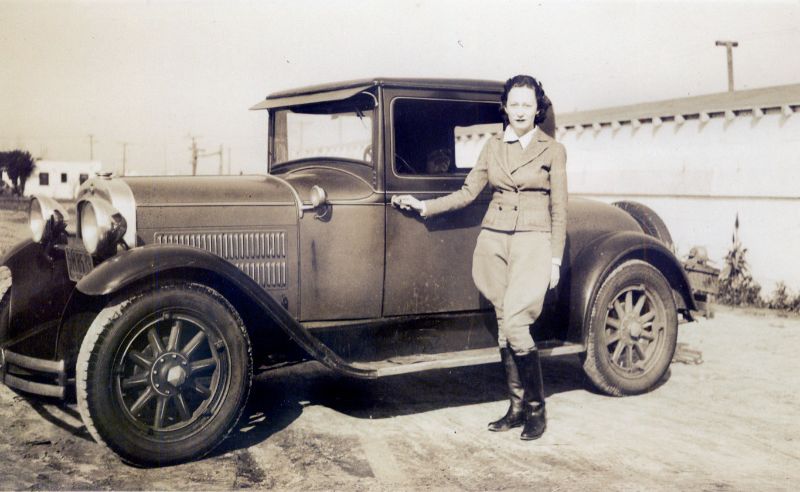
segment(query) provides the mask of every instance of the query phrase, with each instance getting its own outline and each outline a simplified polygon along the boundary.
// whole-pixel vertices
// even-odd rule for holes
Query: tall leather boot
[[[523,426],[524,420],[523,399],[524,391],[517,366],[510,349],[506,347],[500,349],[501,359],[505,370],[508,393],[509,395],[510,405],[505,415],[499,419],[488,424],[488,430],[496,432],[508,431],[513,428]]]
[[[523,399],[524,425],[520,438],[524,440],[531,440],[538,439],[545,432],[546,425],[545,399],[540,360],[538,351],[536,350],[522,356],[513,355],[519,371],[524,391]]]

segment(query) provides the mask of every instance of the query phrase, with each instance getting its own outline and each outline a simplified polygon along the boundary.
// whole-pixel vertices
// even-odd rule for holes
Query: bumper
[[[67,380],[64,360],[55,361],[35,358],[19,354],[0,348],[0,381],[10,387],[27,393],[63,399],[65,398]]]

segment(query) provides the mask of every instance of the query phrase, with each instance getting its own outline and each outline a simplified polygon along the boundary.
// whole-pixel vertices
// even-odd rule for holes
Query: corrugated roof
[[[621,122],[679,115],[683,116],[704,113],[716,113],[728,111],[775,108],[800,105],[800,84],[787,85],[712,94],[605,108],[587,111],[557,114],[556,120],[559,127],[566,127],[599,123]]]

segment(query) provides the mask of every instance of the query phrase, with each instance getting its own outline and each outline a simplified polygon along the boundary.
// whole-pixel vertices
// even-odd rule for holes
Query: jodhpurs
[[[552,265],[551,254],[551,236],[549,232],[528,231],[516,232],[505,232],[488,229],[482,229],[479,235],[473,257],[473,278],[478,290],[494,305],[498,323],[498,342],[501,348],[508,346],[516,355],[524,355],[534,350],[535,346],[529,327],[541,314],[545,295],[549,286]]]

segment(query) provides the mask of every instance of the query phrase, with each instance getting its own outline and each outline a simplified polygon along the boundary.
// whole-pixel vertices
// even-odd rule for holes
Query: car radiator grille
[[[179,234],[165,233],[155,233],[155,242],[159,244],[174,244],[194,247],[208,251],[232,263],[264,288],[278,289],[287,287],[286,242],[286,231],[274,231],[276,232],[220,233]]]

